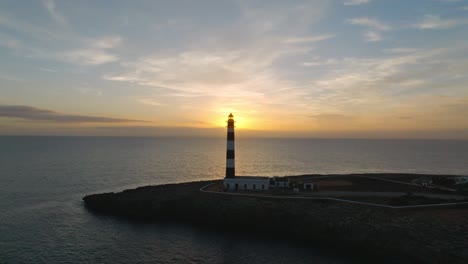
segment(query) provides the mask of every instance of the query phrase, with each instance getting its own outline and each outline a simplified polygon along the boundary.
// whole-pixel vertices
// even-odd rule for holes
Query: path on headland
[[[380,177],[371,176],[357,175],[350,175],[351,177],[364,178],[369,179],[378,180],[395,183],[412,186],[421,187],[422,185],[410,182],[408,182],[396,180]],[[340,178],[344,176],[342,175],[326,175],[322,176],[317,176],[305,177],[301,179],[303,180],[314,180],[321,179]],[[427,185],[429,186],[425,186],[425,188],[434,189],[444,190],[445,191],[456,192],[456,189],[450,188],[444,186],[436,185]]]
[[[442,203],[430,204],[414,205],[396,206],[366,202],[357,201],[349,200],[345,199],[335,198],[337,196],[336,193],[341,193],[343,197],[351,197],[350,193],[361,197],[366,196],[373,196],[372,193],[376,194],[385,195],[389,194],[391,195],[395,195],[395,197],[401,196],[407,194],[403,192],[341,192],[337,191],[325,192],[320,192],[324,195],[296,196],[286,196],[254,194],[248,193],[227,192],[211,191],[205,189],[216,183],[211,183],[199,189],[202,192],[223,195],[242,196],[246,197],[261,198],[286,199],[296,199],[301,200],[305,199],[318,200],[328,200],[347,203],[356,204],[394,209],[414,208],[433,207],[449,206],[460,205],[467,205],[468,202],[456,202]],[[424,196],[430,198],[453,199],[459,200],[460,199],[468,199],[468,197],[464,196],[457,195],[435,194],[429,194],[430,196],[426,193],[413,193],[413,195],[418,195]],[[388,196],[378,196],[381,197],[390,197]],[[333,192],[335,195],[332,195]]]
[[[328,197],[332,196],[339,197],[365,197],[369,196],[378,197],[400,197],[408,194],[405,192],[383,192],[361,191],[318,191],[316,192],[307,193],[307,197],[319,196],[320,197],[324,196]],[[468,197],[462,196],[463,195],[445,194],[423,193],[411,193],[415,196],[420,196],[428,198],[445,199],[450,200],[448,199],[460,200],[467,199]]]

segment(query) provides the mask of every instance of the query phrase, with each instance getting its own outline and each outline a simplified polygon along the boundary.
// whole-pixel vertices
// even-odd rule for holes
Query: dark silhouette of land
[[[215,228],[220,230],[253,233],[315,243],[360,256],[364,259],[371,257],[376,261],[397,258],[399,263],[466,263],[468,259],[468,205],[465,200],[420,197],[410,192],[395,198],[400,199],[392,202],[397,205],[463,202],[458,204],[410,208],[393,208],[380,206],[388,203],[380,201],[371,195],[367,197],[374,206],[363,203],[343,202],[347,196],[336,199],[329,197],[307,197],[300,194],[296,198],[282,192],[266,194],[261,192],[253,193],[228,193],[216,191],[216,186],[220,181],[195,182],[142,187],[117,193],[94,194],[83,198],[86,207],[95,212],[106,213],[128,218],[153,221],[173,221],[186,223],[201,227]],[[383,186],[377,187],[370,179],[361,178],[367,187],[390,188]],[[420,187],[428,193],[442,195],[451,195],[442,190],[428,190]],[[426,175],[399,174],[398,177],[408,179]],[[392,175],[381,174],[364,176],[388,178]],[[401,188],[418,188],[408,185]],[[344,180],[339,178],[335,182]]]

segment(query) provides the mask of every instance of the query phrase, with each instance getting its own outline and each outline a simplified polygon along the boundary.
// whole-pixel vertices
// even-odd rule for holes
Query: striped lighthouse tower
[[[227,143],[226,164],[226,178],[234,178],[235,176],[235,153],[234,132],[234,121],[232,113],[229,114],[227,124],[228,122],[227,131]]]

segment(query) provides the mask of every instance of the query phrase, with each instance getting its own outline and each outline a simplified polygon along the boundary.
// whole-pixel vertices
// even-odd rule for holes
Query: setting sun
[[[222,115],[218,114],[216,118],[213,118],[214,122],[213,121],[213,126],[220,127],[226,127],[229,113],[232,113],[234,117],[235,123],[235,127],[239,129],[255,129],[255,127],[253,127],[253,120],[242,115],[237,114],[235,111],[224,111]]]

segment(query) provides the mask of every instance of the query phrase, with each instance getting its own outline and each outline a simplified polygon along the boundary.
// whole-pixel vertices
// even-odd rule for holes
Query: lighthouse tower
[[[228,116],[227,127],[227,142],[226,163],[226,173],[225,178],[234,178],[235,176],[235,155],[234,128],[234,124],[235,122],[232,113]]]
[[[235,176],[235,154],[234,131],[234,124],[235,122],[232,113],[228,116],[227,125],[227,141],[226,164],[226,173],[225,177],[223,181],[224,191],[261,191],[268,190],[270,183],[270,177],[252,176]]]

